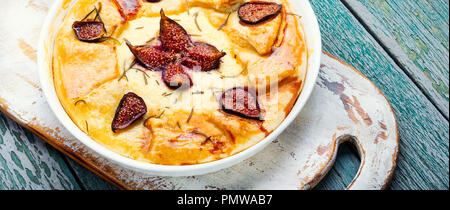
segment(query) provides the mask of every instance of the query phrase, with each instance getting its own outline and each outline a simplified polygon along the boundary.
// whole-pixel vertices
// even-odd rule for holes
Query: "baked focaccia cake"
[[[255,145],[276,129],[288,115],[300,94],[306,73],[307,49],[299,19],[286,0],[243,1],[238,0],[78,0],[71,6],[56,34],[53,53],[53,74],[56,91],[62,105],[75,124],[94,140],[115,152],[135,160],[164,165],[185,165],[205,163],[228,157]]]

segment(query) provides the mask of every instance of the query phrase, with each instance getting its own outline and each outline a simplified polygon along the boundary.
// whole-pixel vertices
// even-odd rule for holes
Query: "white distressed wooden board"
[[[32,130],[52,145],[119,188],[130,189],[309,189],[316,185],[332,166],[340,143],[347,141],[353,141],[361,153],[361,167],[348,189],[384,189],[389,182],[396,164],[398,149],[398,132],[395,117],[389,104],[383,95],[375,85],[357,71],[327,54],[323,54],[321,70],[315,89],[309,102],[289,128],[264,150],[253,157],[233,167],[208,175],[189,177],[155,177],[123,168],[99,156],[79,142],[61,125],[48,107],[39,84],[36,60],[36,49],[39,31],[49,6],[52,0],[18,0],[5,2],[0,13],[0,18],[4,20],[8,17],[18,16],[12,14],[27,14],[25,18],[14,18],[9,21],[0,21],[0,109],[21,124]]]

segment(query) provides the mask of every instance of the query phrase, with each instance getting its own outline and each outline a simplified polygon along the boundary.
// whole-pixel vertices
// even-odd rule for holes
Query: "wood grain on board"
[[[80,189],[74,177],[71,173],[69,168],[66,164],[63,157],[60,153],[30,132],[6,117],[2,113],[0,116],[0,190],[11,189],[17,190],[24,189]]]
[[[398,166],[391,187],[395,189],[448,189],[449,185],[449,125],[447,120],[393,60],[380,45],[368,32],[339,0],[311,0],[312,5],[318,16],[322,34],[324,50],[353,66],[370,79],[381,89],[391,103],[396,114],[400,129],[400,136],[401,142]]]
[[[401,66],[419,86],[445,116],[448,120],[449,116],[449,58],[448,54],[449,50],[449,0],[421,0],[407,1],[403,0],[399,1],[391,0],[343,0],[351,10],[377,39],[381,42],[382,46],[390,52],[396,62],[399,62]]]
[[[88,183],[77,183],[78,176],[73,171],[71,165],[67,165],[68,158],[63,155],[36,135],[9,119],[7,115],[0,112],[0,189],[89,189],[90,183],[103,183],[99,176],[91,175],[84,168],[80,171],[92,181]],[[13,59],[0,56],[1,72],[9,75],[13,75],[21,79],[24,83],[17,83],[24,91],[25,96],[30,98],[37,97],[43,97],[40,91],[36,60],[37,43],[41,26],[51,4],[53,0],[23,0],[19,1],[3,1],[0,11],[0,54],[3,55],[7,53],[16,55]],[[37,101],[20,101],[12,101],[20,106],[31,107],[39,106]],[[28,16],[17,16],[15,8],[22,8]],[[0,88],[9,83],[8,78],[3,76],[0,80]],[[106,189],[111,185],[106,183],[96,189]],[[2,106],[2,110],[9,112],[7,106]],[[9,17],[17,17],[11,22]],[[5,102],[0,97],[0,105]],[[21,68],[25,71],[14,71]],[[26,28],[26,32],[20,30]],[[25,24],[30,27],[23,27]],[[29,118],[35,120],[38,118]]]
[[[87,169],[71,159],[68,159],[68,164],[72,167],[75,174],[79,179],[80,183],[85,190],[113,190],[118,189],[106,181]]]
[[[79,142],[58,123],[48,106],[37,81],[35,47],[28,36],[35,26],[41,23],[30,23],[28,28],[14,28],[22,33],[18,37],[13,32],[7,31],[1,34],[2,38],[19,41],[17,43],[5,42],[3,48],[9,52],[2,54],[2,65],[0,81],[2,85],[0,105],[2,110],[12,118],[44,139],[51,145],[119,188],[128,189],[275,189],[309,189],[318,183],[331,167],[339,144],[344,141],[353,141],[364,155],[361,168],[349,188],[362,189],[384,189],[391,178],[396,164],[398,143],[397,127],[391,108],[379,91],[371,82],[349,67],[325,54],[322,67],[321,77],[312,99],[301,116],[297,118],[295,123],[263,152],[240,164],[213,174],[191,177],[156,177],[126,169],[103,158]],[[326,110],[339,109],[340,111],[334,115],[319,116],[323,114],[319,106]],[[79,184],[86,181],[81,173],[74,173],[78,178]],[[33,13],[26,17],[38,20],[42,14]],[[8,27],[16,27],[15,23],[4,23]],[[349,138],[346,134],[353,134],[356,138]],[[18,10],[28,10],[19,6]],[[19,18],[17,22],[24,21]],[[353,82],[349,83],[349,77]]]
[[[327,54],[323,54],[321,69],[317,83],[311,98],[306,105],[302,112],[286,130],[263,151],[235,166],[206,175],[185,177],[158,177],[126,169],[111,162],[99,156],[79,142],[64,129],[60,125],[52,114],[41,115],[49,109],[45,103],[45,98],[37,97],[32,98],[42,102],[40,107],[29,107],[34,115],[42,120],[33,122],[23,114],[27,113],[18,107],[5,102],[1,104],[2,109],[7,106],[7,113],[12,113],[10,117],[20,122],[42,137],[50,144],[94,172],[122,189],[310,189],[315,186],[330,169],[333,164],[339,145],[346,141],[354,142],[363,158],[360,170],[350,184],[347,189],[385,189],[391,180],[396,163],[398,151],[398,128],[391,107],[379,90],[370,81],[355,70]],[[324,114],[322,110],[335,110],[333,115]],[[30,100],[21,95],[14,95],[24,102]],[[9,79],[17,81],[19,78],[10,75]],[[40,89],[29,89],[28,91],[40,91]],[[9,96],[5,92],[1,92],[3,96]]]
[[[439,95],[446,95],[448,108],[448,77],[439,79],[439,75],[448,75],[448,1],[443,0],[435,1],[383,1],[379,0],[343,1],[345,4],[337,0],[311,0],[322,28],[324,49],[355,67],[375,82],[383,91],[393,106],[399,121],[401,141],[399,165],[391,189],[448,189],[448,122],[428,100],[421,91],[423,91],[444,114]],[[26,34],[15,34],[18,40],[0,36],[0,54],[3,49],[22,54],[17,59],[5,61],[0,59],[0,63],[14,64],[18,68],[29,68],[30,72],[18,75],[31,87],[38,87],[36,66],[20,63],[24,59],[35,60],[37,41],[37,36],[30,36]],[[318,189],[342,189],[350,183],[359,168],[359,161],[356,153],[346,146],[339,151],[342,156],[338,159],[323,183],[319,184]],[[1,9],[16,7],[28,7],[35,18],[25,20],[18,18],[19,26],[30,22],[35,25],[40,25],[53,0],[6,1],[0,9],[0,20],[13,13]],[[75,172],[72,176],[78,176],[81,184],[87,189],[108,189],[110,186],[82,167],[70,161],[68,166],[62,161],[56,161],[60,167],[65,168],[59,172],[57,167],[52,168],[52,173],[64,173],[71,165]],[[0,166],[0,187],[7,189],[14,189],[18,182],[13,170],[5,170],[5,166]],[[15,144],[10,134],[14,129],[14,123],[8,122],[0,134],[0,151],[2,146]],[[17,156],[24,168],[33,168],[32,164],[23,156],[1,151],[0,155],[13,157]],[[21,140],[36,144],[46,145],[39,141],[29,140],[32,135],[19,134]],[[29,30],[28,34],[38,34],[41,28],[37,27]],[[15,29],[4,21],[0,21],[0,28],[6,27]],[[447,68],[436,69],[435,66],[444,64],[447,57]],[[40,154],[51,156],[48,151],[41,149]],[[435,45],[436,39],[442,42],[443,47]],[[27,172],[18,167],[19,175]],[[63,189],[63,186],[54,184],[55,188]],[[43,188],[50,188],[48,184],[42,184]],[[414,26],[419,20],[423,25]],[[407,4],[411,4],[409,8],[402,8]],[[432,62],[432,66],[427,66],[427,62]],[[40,93],[31,91],[30,95]],[[70,181],[74,187],[76,182]],[[447,55],[441,60],[442,54]],[[430,60],[437,59],[436,63]],[[66,180],[71,180],[70,175]],[[406,70],[406,74],[401,71]]]

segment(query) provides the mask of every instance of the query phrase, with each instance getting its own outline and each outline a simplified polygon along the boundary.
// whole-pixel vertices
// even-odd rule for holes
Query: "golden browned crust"
[[[212,1],[190,0],[187,6],[183,0],[164,0],[158,3],[150,3],[134,0],[140,5],[135,16],[125,21],[116,0],[80,0],[70,9],[56,37],[53,59],[54,81],[58,96],[66,111],[75,123],[92,138],[113,151],[136,160],[168,165],[197,164],[221,159],[237,153],[255,144],[277,128],[291,110],[301,90],[306,71],[306,48],[303,35],[296,16],[286,15],[290,9],[288,3],[283,0],[276,1],[284,6],[280,15],[261,24],[249,26],[240,23],[236,14],[237,6],[243,1],[235,0],[218,0]],[[140,69],[124,72],[133,60],[133,56],[122,40],[127,39],[136,44],[142,44],[159,34],[159,11],[162,8],[191,34],[193,40],[212,44],[225,53],[220,68],[206,73],[198,72],[192,73],[193,87],[185,91],[173,91],[167,88],[161,80],[161,73]],[[219,109],[218,94],[225,90],[237,86],[246,86],[257,91],[264,121],[251,120],[223,112]],[[97,43],[88,43],[77,40],[70,28],[73,22],[82,19],[99,1],[102,5],[101,17],[105,24],[107,35],[116,39]],[[128,92],[133,92],[142,97],[147,105],[148,111],[144,117],[127,128],[116,133],[111,131],[111,124],[115,111],[122,96]],[[231,10],[231,14],[225,25],[226,18]]]

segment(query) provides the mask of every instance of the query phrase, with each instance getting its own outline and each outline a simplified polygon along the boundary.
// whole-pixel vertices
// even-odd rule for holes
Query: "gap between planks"
[[[73,167],[69,162],[68,157],[66,155],[62,155],[63,160],[64,162],[67,166],[69,170],[73,176],[75,180],[79,186],[81,190],[86,190],[86,189],[83,182],[81,181],[79,176],[78,175],[75,171]]]
[[[437,103],[429,93],[425,89],[413,76],[406,68],[398,59],[379,37],[367,24],[353,8],[352,6],[348,4],[346,0],[340,0],[340,1],[346,8],[372,37],[382,48],[387,54],[394,62],[408,77],[420,91],[430,102],[445,119],[449,122],[449,117],[445,114]]]
[[[404,158],[400,154],[395,177],[392,182],[392,189],[448,189],[448,163],[448,142],[448,122],[412,81],[394,62],[378,43],[373,38],[345,7],[340,0],[318,0],[312,2],[323,28],[324,49],[341,57],[351,65],[359,68],[384,90],[386,97],[391,101],[399,123],[402,140],[400,151]],[[377,73],[369,71],[371,69],[383,70],[382,75],[387,79],[377,78]],[[359,28],[354,31],[340,31],[347,28],[347,24],[353,28],[357,24]],[[359,51],[352,51],[353,43],[358,47],[367,46]],[[354,35],[355,39],[347,42],[344,37]],[[374,66],[370,66],[371,62],[375,62]],[[403,114],[412,114],[410,117]],[[369,69],[361,69],[367,66]],[[336,14],[341,13],[345,15]]]

